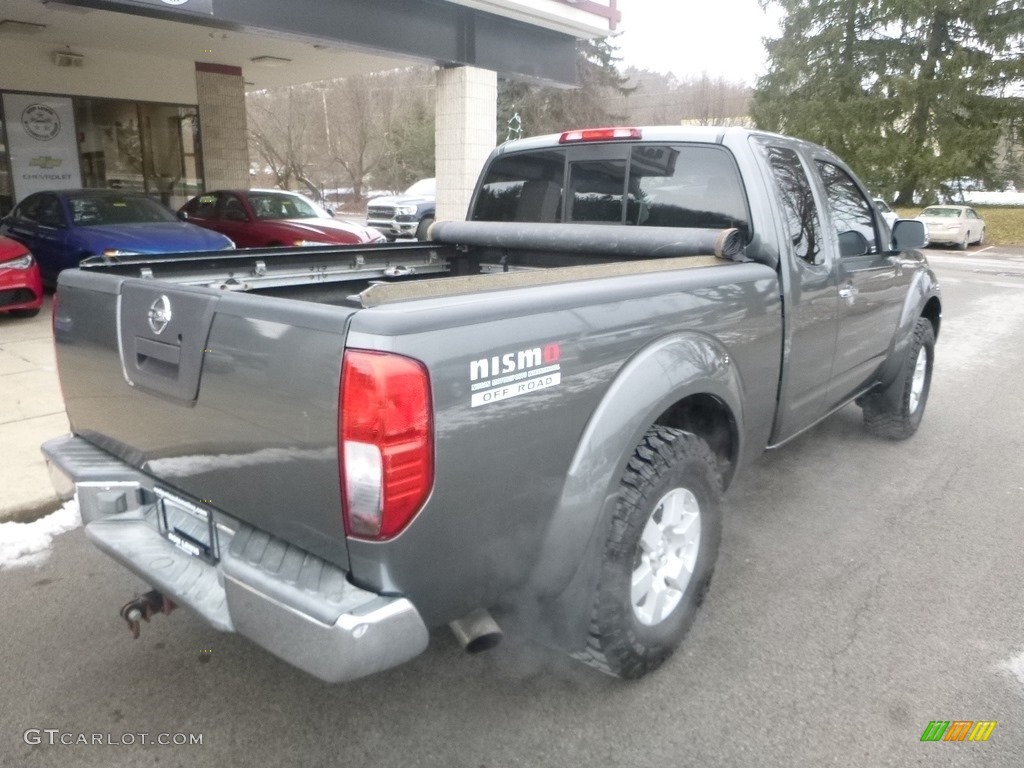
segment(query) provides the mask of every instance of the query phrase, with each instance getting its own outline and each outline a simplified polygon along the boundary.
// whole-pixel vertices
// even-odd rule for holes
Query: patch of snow
[[[198,455],[162,458],[149,461],[145,468],[155,475],[169,477],[181,477],[209,471],[242,468],[295,462],[300,460],[321,461],[337,460],[335,449],[302,449],[268,448],[245,454]]]
[[[41,565],[49,556],[54,537],[82,525],[77,501],[71,500],[50,515],[29,523],[9,522],[0,523],[0,571],[32,565]]]
[[[982,192],[979,191],[971,193],[965,192],[963,197],[968,204],[973,204],[978,205],[982,204],[1015,206],[1024,205],[1024,193],[1018,192]]]
[[[1024,650],[1021,653],[1005,662],[1000,665],[1002,669],[1008,671],[1015,676],[1022,686],[1024,686]]]

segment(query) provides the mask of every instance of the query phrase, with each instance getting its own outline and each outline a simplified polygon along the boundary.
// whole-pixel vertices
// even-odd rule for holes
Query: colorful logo
[[[952,742],[973,741],[980,742],[988,740],[997,724],[997,721],[930,721],[919,740],[928,742],[943,741]]]

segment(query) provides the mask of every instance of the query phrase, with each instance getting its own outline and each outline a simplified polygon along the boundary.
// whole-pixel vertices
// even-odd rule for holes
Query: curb
[[[51,514],[63,506],[63,502],[53,494],[8,508],[0,508],[0,522],[29,523]]]

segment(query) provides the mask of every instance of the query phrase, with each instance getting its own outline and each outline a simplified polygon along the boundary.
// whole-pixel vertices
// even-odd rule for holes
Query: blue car
[[[54,287],[60,270],[77,267],[82,260],[91,256],[104,255],[109,257],[222,250],[235,247],[228,237],[179,220],[174,213],[144,194],[101,189],[38,192],[24,198],[0,224],[0,233],[20,242],[29,248],[38,263],[44,284]]]

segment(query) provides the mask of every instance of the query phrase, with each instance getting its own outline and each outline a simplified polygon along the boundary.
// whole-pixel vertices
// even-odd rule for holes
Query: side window
[[[29,222],[36,222],[38,218],[40,206],[44,200],[44,195],[34,195],[21,202],[16,208],[13,213],[13,218]]]
[[[791,149],[773,146],[764,146],[782,205],[789,236],[795,256],[809,263],[818,263],[821,251],[820,226],[817,207],[813,195],[811,186],[797,153]]]
[[[221,215],[223,219],[234,221],[246,221],[248,218],[241,200],[235,195],[228,194],[223,196],[222,200]]]
[[[57,196],[48,195],[39,207],[38,218],[38,222],[40,225],[52,228],[61,228],[65,227],[65,223],[63,213]]]
[[[874,217],[871,204],[861,193],[855,182],[844,170],[829,162],[818,160],[815,163],[825,187],[830,213],[839,237],[841,255],[863,255],[863,249],[854,247],[849,233],[859,233],[867,243],[866,253],[876,253],[880,252],[876,234]]]
[[[507,221],[539,223],[554,223],[562,220],[562,187],[565,164],[565,150],[553,150],[545,152],[506,156],[495,160],[487,170],[487,175],[477,196],[472,215],[474,221]]]
[[[217,196],[207,194],[195,198],[188,203],[185,209],[189,216],[206,219],[216,218]]]
[[[626,218],[627,225],[723,229],[736,228],[742,232],[746,241],[750,241],[751,229],[745,194],[736,165],[729,151],[719,147],[688,145],[642,145],[632,148]]]

